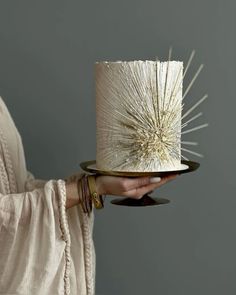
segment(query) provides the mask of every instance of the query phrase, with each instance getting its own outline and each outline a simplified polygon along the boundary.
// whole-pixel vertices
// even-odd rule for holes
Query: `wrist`
[[[103,187],[103,185],[100,177],[99,176],[95,176],[95,178],[96,188],[99,195],[105,195],[106,193]]]
[[[66,183],[65,188],[66,186],[66,207],[69,208],[73,206],[78,205],[80,202],[80,200],[77,185],[75,181],[71,181],[73,182]]]

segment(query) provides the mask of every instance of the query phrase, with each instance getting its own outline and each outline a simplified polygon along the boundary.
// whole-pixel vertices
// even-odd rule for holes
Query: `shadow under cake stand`
[[[165,171],[144,172],[112,171],[107,171],[96,168],[96,160],[88,161],[80,163],[80,166],[84,171],[97,174],[98,175],[121,176],[119,177],[141,177],[145,176],[154,177],[163,177],[174,174],[182,174],[192,172],[198,169],[200,165],[199,163],[192,161],[181,160],[181,168],[177,170]],[[121,198],[112,200],[111,203],[116,205],[131,206],[148,206],[165,204],[171,202],[167,199],[154,197],[149,196],[147,192],[141,199],[135,199],[127,197],[128,198]]]

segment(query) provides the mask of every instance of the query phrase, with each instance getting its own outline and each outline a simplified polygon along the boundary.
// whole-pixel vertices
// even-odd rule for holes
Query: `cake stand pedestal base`
[[[115,199],[111,201],[112,204],[119,205],[137,207],[142,206],[146,206],[161,205],[166,204],[170,202],[170,200],[163,198],[154,198],[150,196],[147,194],[145,194],[141,199],[125,198]]]

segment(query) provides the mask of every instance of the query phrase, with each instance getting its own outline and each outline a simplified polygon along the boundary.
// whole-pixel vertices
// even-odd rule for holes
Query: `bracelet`
[[[96,209],[100,209],[104,208],[104,202],[101,194],[100,196],[97,191],[95,177],[94,175],[90,175],[87,177],[88,181],[88,185],[91,197],[92,197],[93,202]]]
[[[78,194],[79,197],[78,204],[80,204],[84,213],[86,213],[89,215],[92,210],[92,206],[94,203],[95,208],[98,209],[104,208],[104,203],[103,196],[105,200],[106,195],[99,195],[97,191],[95,177],[95,175],[89,175],[85,173],[81,173],[79,174],[70,176],[70,177],[65,180],[68,182],[76,182]]]
[[[96,186],[95,177],[94,175],[87,175],[85,172],[77,181],[78,192],[81,197],[80,198],[80,202],[84,213],[87,213],[89,216],[92,209],[92,204],[94,204],[95,208],[98,209],[104,208],[104,204],[103,195],[99,195],[97,192]],[[107,196],[104,196],[104,200],[105,198]]]
[[[81,186],[81,205],[84,213],[87,213],[89,216],[92,209],[92,201],[89,190],[88,186],[87,175],[85,174],[83,174],[81,178],[82,179],[79,179],[77,183],[78,189],[78,191]]]

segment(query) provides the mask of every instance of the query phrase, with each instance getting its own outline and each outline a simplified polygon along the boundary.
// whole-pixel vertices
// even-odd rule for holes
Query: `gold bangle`
[[[96,187],[95,176],[91,175],[90,175],[87,177],[89,186],[90,194],[92,198],[94,205],[96,209],[100,209],[104,207],[102,199],[102,196],[98,194]]]

